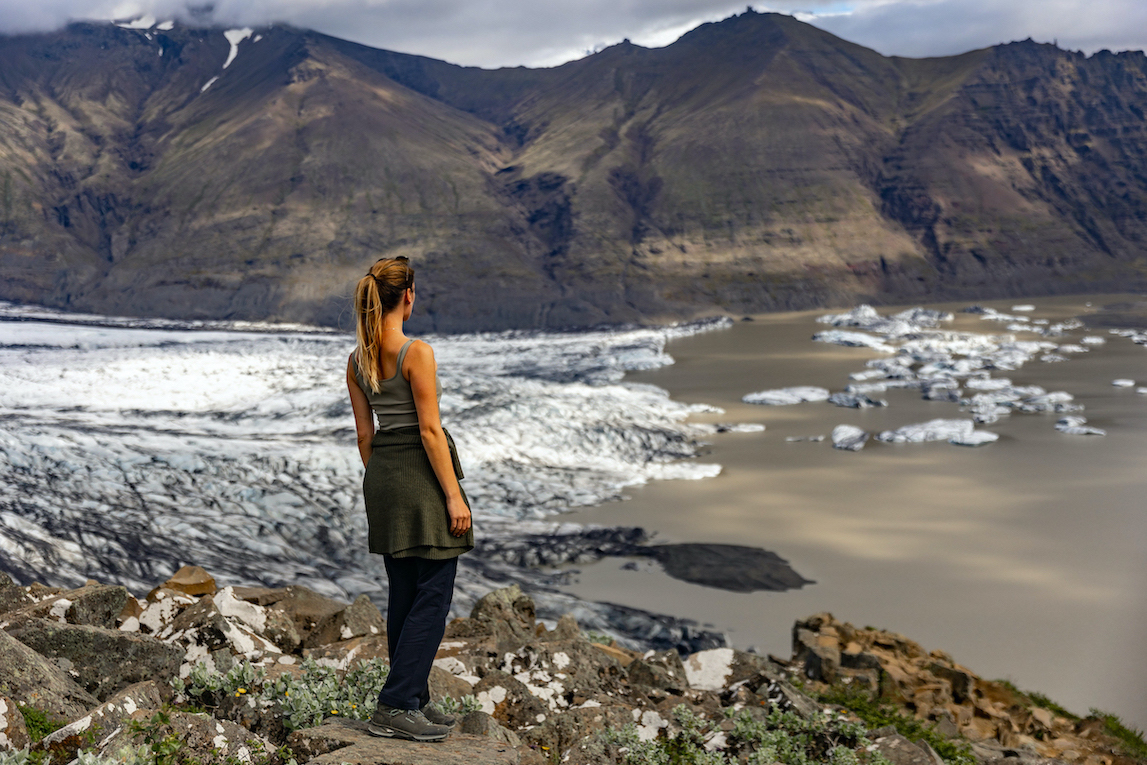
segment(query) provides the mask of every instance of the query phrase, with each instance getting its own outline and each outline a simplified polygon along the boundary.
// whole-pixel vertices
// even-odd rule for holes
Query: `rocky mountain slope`
[[[558,68],[484,70],[370,48],[286,27],[238,30],[74,24],[57,33],[0,38],[0,298],[92,311],[186,318],[230,318],[346,322],[346,298],[353,280],[378,256],[406,254],[421,267],[419,322],[440,331],[573,326],[839,303],[1137,288],[1147,285],[1147,59],[1142,52],[1086,56],[1027,41],[935,60],[888,58],[787,17],[751,12],[697,28],[666,48],[648,50],[626,42]]]
[[[978,676],[939,650],[929,653],[902,635],[870,628],[859,629],[823,613],[793,626],[793,659],[783,660],[719,647],[682,656],[675,651],[639,651],[583,633],[569,614],[551,628],[535,619],[534,603],[515,586],[491,592],[476,603],[470,616],[451,621],[430,675],[431,699],[460,718],[460,729],[439,745],[371,738],[364,729],[388,670],[385,620],[367,597],[343,604],[303,588],[223,587],[202,569],[188,566],[139,600],[120,587],[91,583],[74,590],[0,583],[0,763],[23,763],[28,756],[96,765],[174,765],[244,763],[252,765],[477,763],[598,765],[666,762],[896,765],[1134,765],[1143,740],[1131,734],[1121,743],[1112,733],[1119,725],[1101,715],[1080,719],[1048,700]]]

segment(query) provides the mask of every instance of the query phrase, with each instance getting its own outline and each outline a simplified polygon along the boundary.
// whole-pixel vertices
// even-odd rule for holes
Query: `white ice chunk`
[[[1112,385],[1118,387],[1134,387],[1136,383],[1133,379],[1120,378],[1112,381]]]
[[[869,347],[884,352],[893,353],[896,349],[885,342],[882,338],[861,332],[838,330],[830,330],[814,334],[812,340],[850,347]]]
[[[1087,419],[1080,416],[1066,416],[1057,421],[1055,426],[1057,430],[1066,434],[1073,435],[1091,435],[1102,436],[1106,435],[1106,431],[1102,429],[1092,427],[1086,425]]]
[[[1035,305],[1024,304],[1022,305],[1016,305],[1011,307],[1011,311],[1022,312],[1030,312],[1035,310]]]
[[[859,451],[863,448],[869,437],[868,433],[860,428],[850,425],[842,424],[834,428],[831,435],[834,448],[844,450]]]
[[[974,430],[974,422],[970,420],[935,419],[924,423],[913,424],[904,426],[894,431],[883,431],[876,438],[881,441],[897,443],[908,442],[914,443],[931,441],[957,439],[965,439],[971,435]]]
[[[1087,345],[1102,345],[1106,343],[1106,339],[1102,337],[1098,336],[1086,336],[1081,339],[1080,343]]]
[[[201,89],[201,93],[204,92],[213,84],[219,79],[218,76],[215,76],[210,79],[203,85]]]
[[[169,31],[173,29],[175,22],[171,20],[159,23],[155,26],[156,30],[163,31]]]
[[[224,31],[224,35],[230,44],[230,49],[228,57],[223,65],[224,70],[234,61],[238,54],[239,44],[242,40],[249,38],[253,33],[252,28],[243,28],[241,29],[232,29]]]
[[[972,432],[952,437],[947,440],[953,445],[970,446],[978,446],[994,442],[999,439],[999,435],[993,432],[981,430],[974,430]]]
[[[830,393],[827,389],[810,386],[796,386],[787,388],[762,391],[747,394],[741,399],[745,403],[776,406],[797,404],[805,402],[826,401],[829,397]]]

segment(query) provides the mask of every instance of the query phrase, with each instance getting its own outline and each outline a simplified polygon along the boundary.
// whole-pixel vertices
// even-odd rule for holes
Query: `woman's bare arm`
[[[441,426],[436,384],[436,364],[432,350],[426,342],[416,341],[410,347],[405,357],[404,375],[410,382],[414,398],[422,441],[432,467],[445,494],[450,525],[450,533],[455,536],[462,536],[471,526],[470,510],[463,499],[452,461],[444,430]]]
[[[375,422],[368,398],[365,393],[359,385],[355,376],[351,360],[348,358],[347,375],[348,389],[355,421],[358,448],[365,468],[373,450],[371,444],[375,431]]]

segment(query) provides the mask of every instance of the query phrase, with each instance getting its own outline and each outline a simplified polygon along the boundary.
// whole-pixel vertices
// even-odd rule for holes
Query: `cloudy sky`
[[[484,0],[191,0],[190,6],[208,10],[209,21],[222,24],[250,25],[281,21],[379,47],[431,56],[460,64],[484,66],[547,66],[562,63],[626,38],[646,46],[666,45],[699,23],[723,18],[746,8],[742,0]],[[793,0],[773,0],[769,4],[753,3],[755,10],[790,13],[845,38],[889,54],[912,56],[946,55],[1026,37],[1088,52],[1147,48],[1147,0]],[[0,0],[0,32],[52,29],[73,18],[127,18],[148,12],[163,18],[189,17],[187,0]]]

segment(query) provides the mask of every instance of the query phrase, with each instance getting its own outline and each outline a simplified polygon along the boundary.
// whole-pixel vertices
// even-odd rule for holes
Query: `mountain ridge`
[[[840,304],[1142,288],[1147,280],[1147,61],[1142,52],[1085,56],[1027,40],[932,60],[887,57],[783,15],[749,12],[697,27],[666,48],[648,49],[625,42],[555,68],[486,70],[371,48],[306,30],[269,26],[232,46],[218,29],[126,29],[110,24],[75,23],[57,33],[0,38],[0,298],[75,310],[184,318],[267,319],[345,325],[349,287],[376,257],[403,254],[413,258],[421,274],[419,328],[443,331],[569,327]]]

